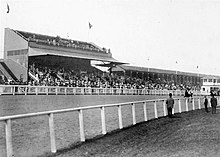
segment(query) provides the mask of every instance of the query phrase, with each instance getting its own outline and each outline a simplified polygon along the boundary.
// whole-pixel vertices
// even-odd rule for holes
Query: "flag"
[[[93,26],[89,21],[89,28],[90,30]]]
[[[8,3],[7,6],[7,13],[9,13],[10,9]]]

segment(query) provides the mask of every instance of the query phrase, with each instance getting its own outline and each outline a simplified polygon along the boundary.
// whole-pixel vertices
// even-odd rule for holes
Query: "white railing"
[[[17,85],[0,85],[0,95],[6,94],[15,95],[21,94],[26,95],[30,94],[35,95],[43,94],[46,95],[52,95],[50,94],[59,95],[68,95],[72,94],[73,95],[167,95],[172,92],[174,96],[180,96],[185,94],[185,90],[158,90],[140,89],[112,88],[99,88],[79,87],[70,87],[50,86],[37,86]],[[201,91],[194,91],[194,96],[198,96],[201,95]]]
[[[161,116],[165,116],[167,115],[165,99],[161,99],[157,100],[149,100],[132,102],[113,104],[102,105],[92,106],[73,108],[58,110],[49,111],[33,113],[23,114],[10,116],[0,117],[0,121],[5,123],[6,148],[7,157],[12,157],[14,154],[13,150],[12,135],[12,120],[27,118],[39,116],[43,116],[48,115],[49,126],[50,138],[50,146],[52,154],[57,152],[55,135],[54,122],[54,114],[58,114],[69,112],[77,112],[78,114],[79,126],[80,133],[80,141],[84,142],[86,138],[85,137],[84,128],[83,111],[87,110],[96,109],[100,109],[101,121],[101,132],[104,136],[107,132],[106,130],[105,109],[108,107],[117,107],[118,121],[118,128],[121,129],[123,128],[123,122],[122,117],[123,119],[122,110],[122,106],[131,105],[132,107],[132,123],[134,126],[137,122],[136,121],[136,114],[135,106],[138,105],[143,105],[143,116],[144,121],[148,121],[149,117],[147,114],[147,104],[150,105],[152,104],[148,104],[153,102],[153,109],[154,117],[152,118],[157,118]],[[192,102],[192,108],[191,106],[189,107],[188,99],[183,98],[175,99],[175,105],[178,106],[175,110],[173,108],[173,113],[179,113],[183,112],[183,108],[185,113],[186,112],[190,110],[201,109],[201,103],[203,99],[202,97],[198,97],[196,98],[191,98]],[[161,103],[162,101],[162,108],[163,109],[158,108],[159,101]],[[160,109],[161,112],[159,114],[159,109]],[[185,105],[184,103],[180,102],[185,102]]]

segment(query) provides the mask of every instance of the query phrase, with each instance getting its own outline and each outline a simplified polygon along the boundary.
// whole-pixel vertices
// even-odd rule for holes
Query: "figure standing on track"
[[[204,96],[204,101],[205,111],[208,112],[208,100],[206,96]]]
[[[171,118],[172,118],[172,110],[174,106],[174,99],[172,97],[172,93],[169,93],[169,97],[166,101],[167,107],[168,117]]]
[[[216,114],[217,100],[214,96],[214,94],[211,95],[212,97],[210,101],[212,109],[212,114]]]

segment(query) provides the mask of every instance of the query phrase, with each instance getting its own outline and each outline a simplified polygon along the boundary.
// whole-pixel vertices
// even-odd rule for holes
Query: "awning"
[[[43,49],[39,48],[35,48],[29,47],[29,56],[33,56],[50,55],[63,56],[68,57],[79,58],[91,60],[102,61],[111,62],[117,64],[124,64],[111,57],[111,55],[106,53],[105,55],[105,53],[85,52],[78,50],[69,50],[71,51],[63,50]]]

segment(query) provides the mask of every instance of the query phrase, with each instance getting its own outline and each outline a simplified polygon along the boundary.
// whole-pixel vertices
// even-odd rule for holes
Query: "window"
[[[208,82],[212,82],[212,79],[208,79]]]
[[[21,55],[26,55],[28,53],[27,49],[23,49],[19,50],[7,51],[7,56]]]
[[[220,79],[217,79],[217,83],[220,83]]]
[[[213,79],[213,82],[216,83],[216,79]]]
[[[207,79],[204,79],[204,82],[207,82]]]

